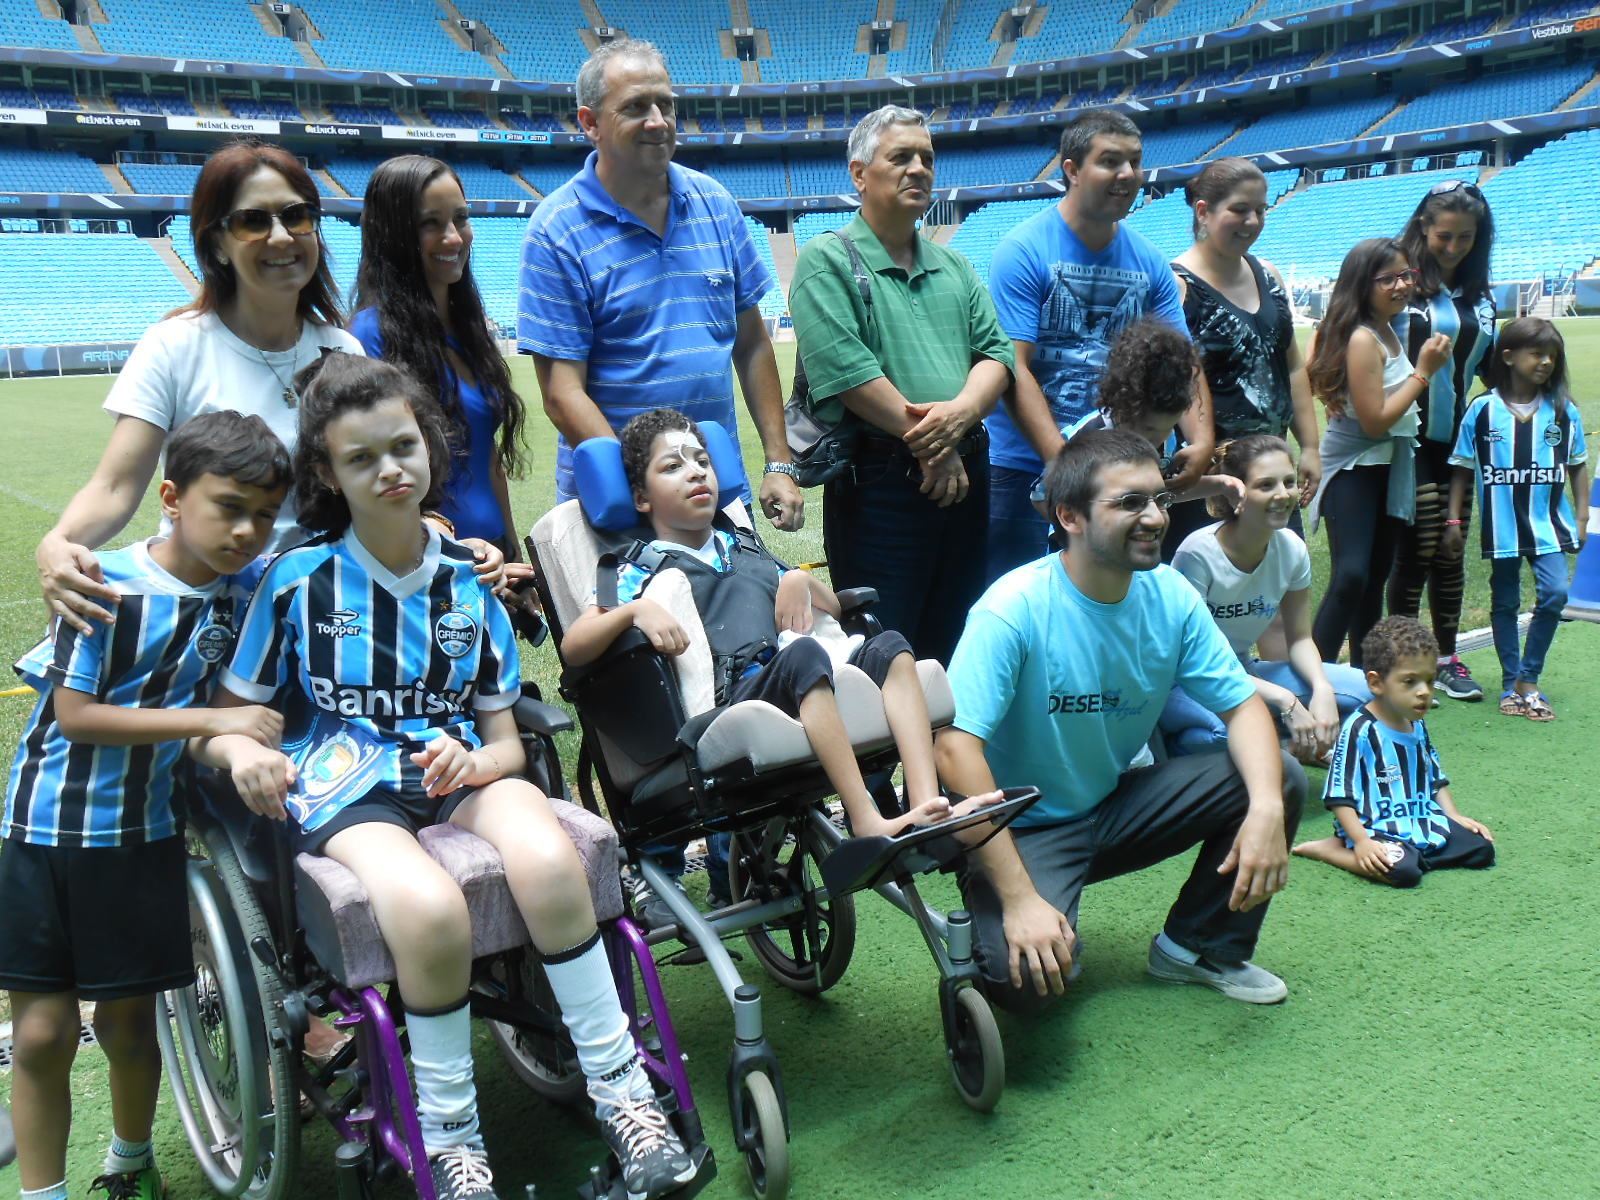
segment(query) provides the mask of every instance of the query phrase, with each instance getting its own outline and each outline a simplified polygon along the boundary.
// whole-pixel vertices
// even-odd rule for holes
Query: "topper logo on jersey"
[[[327,678],[308,675],[307,679],[312,700],[319,708],[346,718],[415,718],[447,714],[455,717],[467,711],[476,688],[471,684],[458,690],[446,689],[432,690],[419,678],[406,687],[392,688],[356,685],[340,685]]]
[[[315,623],[318,634],[339,638],[360,635],[361,626],[354,624],[359,614],[351,610],[337,610],[327,614],[327,621]]]
[[[442,613],[435,622],[434,635],[436,643],[442,652],[452,659],[460,658],[469,652],[477,637],[477,625],[472,617],[461,611],[453,609]]]

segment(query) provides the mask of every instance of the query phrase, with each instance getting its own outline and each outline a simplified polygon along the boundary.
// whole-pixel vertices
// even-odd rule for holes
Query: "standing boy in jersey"
[[[1539,677],[1567,598],[1569,571],[1565,555],[1577,553],[1585,543],[1589,508],[1585,437],[1578,408],[1570,398],[1563,342],[1554,325],[1543,318],[1526,317],[1507,322],[1486,365],[1485,379],[1494,390],[1475,400],[1465,412],[1450,463],[1455,466],[1441,555],[1460,555],[1464,542],[1464,504],[1468,487],[1476,483],[1483,556],[1491,560],[1491,626],[1502,669],[1501,714],[1550,721],[1556,714],[1539,687]],[[1532,567],[1536,600],[1524,643],[1519,649],[1517,621],[1521,598],[1520,572],[1523,559]],[[1563,485],[1571,485],[1570,504]]]
[[[1362,642],[1363,661],[1373,698],[1345,719],[1335,745],[1325,785],[1324,802],[1336,817],[1336,836],[1295,846],[1293,854],[1327,862],[1350,872],[1398,888],[1416,887],[1425,871],[1452,867],[1485,868],[1495,863],[1493,837],[1488,827],[1459,813],[1422,718],[1430,711],[1437,670],[1438,645],[1432,633],[1412,617],[1391,616],[1377,623]]]
[[[159,501],[172,533],[100,557],[105,580],[121,594],[116,621],[81,634],[63,622],[15,666],[40,695],[15,756],[6,802],[0,880],[0,984],[10,992],[16,1067],[12,1092],[23,1200],[67,1200],[66,1152],[71,1106],[68,1076],[78,1043],[80,999],[95,1002],[95,1033],[108,1058],[113,1128],[104,1174],[92,1185],[114,1200],[153,1200],[165,1191],[153,1162],[150,1139],[161,1068],[154,1023],[157,993],[193,982],[181,814],[174,786],[186,737],[230,733],[266,746],[281,734],[282,718],[267,707],[198,708],[232,642],[258,568],[252,564],[269,539],[290,480],[289,454],[261,418],[228,411],[198,415],[169,441]]]

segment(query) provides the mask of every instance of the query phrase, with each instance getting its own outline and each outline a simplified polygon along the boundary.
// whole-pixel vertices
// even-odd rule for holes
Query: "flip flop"
[[[1556,719],[1556,714],[1546,698],[1538,691],[1524,694],[1523,699],[1528,719],[1539,722],[1548,722]]]
[[[1499,703],[1499,711],[1501,715],[1519,717],[1524,717],[1528,715],[1526,700],[1524,696],[1514,690],[1508,690],[1502,693]]]

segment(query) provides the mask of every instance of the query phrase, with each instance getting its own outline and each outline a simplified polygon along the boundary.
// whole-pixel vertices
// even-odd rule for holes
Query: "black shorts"
[[[374,788],[338,812],[323,825],[310,832],[297,829],[295,846],[300,853],[321,854],[328,840],[336,833],[356,825],[367,823],[385,823],[402,827],[415,835],[428,826],[447,823],[454,812],[480,789],[468,787],[459,788],[445,797],[430,797],[419,790],[402,792],[383,787]]]
[[[0,856],[0,989],[37,993],[74,992],[85,1000],[115,1000],[180,988],[193,982],[184,838],[177,836],[131,846],[82,848],[39,846],[8,837]]]
[[[799,718],[799,701],[817,684],[824,681],[832,686],[833,668],[826,651],[815,638],[799,638],[780,651],[758,671],[736,680],[730,688],[726,704],[750,700],[760,700],[771,704],[795,719]],[[901,633],[889,630],[867,639],[852,652],[849,663],[861,670],[881,689],[896,655],[912,653],[910,644]]]

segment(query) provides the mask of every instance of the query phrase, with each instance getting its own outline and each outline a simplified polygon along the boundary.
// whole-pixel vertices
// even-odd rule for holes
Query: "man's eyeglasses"
[[[1419,277],[1419,272],[1413,268],[1405,271],[1381,274],[1373,277],[1373,281],[1379,288],[1390,289],[1403,285],[1408,286],[1414,283]]]
[[[1177,495],[1169,490],[1153,494],[1132,492],[1117,497],[1096,498],[1095,503],[1117,506],[1123,512],[1135,515],[1142,514],[1153,502],[1162,513],[1168,511],[1177,501]]]
[[[245,242],[264,240],[271,235],[275,219],[292,236],[302,236],[313,232],[319,224],[321,215],[318,205],[308,202],[297,202],[274,212],[269,210],[243,207],[228,214],[218,223],[234,237]]]
[[[1460,179],[1453,179],[1442,182],[1431,187],[1428,192],[1428,196],[1444,195],[1460,190],[1479,200],[1483,200],[1483,195],[1481,191],[1476,185]]]

